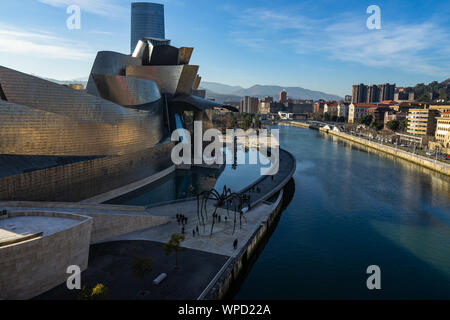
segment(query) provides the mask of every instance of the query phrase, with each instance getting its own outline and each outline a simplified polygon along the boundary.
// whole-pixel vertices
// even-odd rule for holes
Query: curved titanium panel
[[[151,52],[151,55],[149,59],[149,65],[160,66],[167,66],[178,65],[179,49],[175,47],[168,45],[162,45],[158,46],[154,46]]]
[[[72,117],[75,119],[86,120],[90,120],[109,123],[116,123],[123,119],[136,116],[132,110],[127,109],[95,96],[63,86],[0,66],[0,82],[7,100],[11,102],[32,107],[54,113]]]
[[[102,98],[126,107],[131,107],[154,102],[162,98],[156,83],[152,81],[137,78],[113,75],[104,75],[92,74],[99,93]]]
[[[126,69],[126,76],[128,76],[150,80],[156,82],[163,93],[175,95],[189,95],[192,93],[192,89],[199,67],[191,65],[179,65],[175,66],[128,66]]]
[[[139,40],[134,51],[133,50],[132,56],[133,58],[137,58],[142,59],[147,46],[146,42]]]
[[[136,110],[125,108],[103,99],[6,68],[0,66],[0,82],[8,101],[0,101],[0,154],[47,155],[91,156],[96,155],[114,155],[137,151],[150,147],[156,144],[162,139],[164,131],[164,118],[161,100],[145,106],[145,110]]]
[[[193,86],[193,90],[198,90],[199,87],[201,82],[202,77],[197,74],[196,78],[195,78]]]
[[[181,47],[180,49],[179,47],[178,58],[178,63],[176,64],[183,65],[188,65],[190,61],[194,48],[190,47]]]
[[[173,98],[171,102],[171,106],[176,109],[182,109],[180,110],[187,109],[187,107],[194,109],[203,111],[206,110],[216,108],[224,108],[234,112],[238,112],[238,109],[232,106],[220,104],[216,102],[198,97],[199,96],[187,95],[184,95]]]
[[[155,145],[162,139],[163,125],[162,107],[148,112],[141,111],[143,117],[128,121],[124,121],[116,125],[105,124],[94,121],[83,121],[33,108],[4,101],[0,101],[0,150],[0,154],[35,155],[80,156],[116,155],[142,150]]]
[[[107,51],[98,52],[93,65],[88,82],[86,89],[87,93],[94,95],[99,96],[98,92],[91,74],[125,75],[125,68],[130,65],[138,66],[142,65],[142,58],[135,58],[131,56],[115,52]]]

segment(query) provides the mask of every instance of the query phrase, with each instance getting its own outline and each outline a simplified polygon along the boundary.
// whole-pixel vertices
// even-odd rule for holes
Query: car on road
[[[427,154],[425,155],[429,156],[433,156],[435,154],[433,152],[429,151],[425,153]]]

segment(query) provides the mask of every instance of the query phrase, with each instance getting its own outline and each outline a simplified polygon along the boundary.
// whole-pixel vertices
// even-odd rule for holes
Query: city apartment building
[[[365,103],[367,99],[367,86],[362,83],[360,83],[360,84],[352,86],[352,103]]]
[[[311,113],[313,110],[313,104],[311,103],[296,103],[295,101],[293,102],[288,104],[287,110],[292,113],[297,114]]]
[[[259,104],[258,109],[258,113],[263,114],[269,114],[271,109],[271,102],[260,101]]]
[[[280,93],[280,97],[279,101],[280,103],[284,103],[288,102],[287,96],[287,92],[284,90],[283,89]]]
[[[414,135],[419,135],[423,136],[430,135],[435,135],[436,125],[436,118],[439,114],[437,110],[432,110],[428,108],[422,109],[410,109],[408,113],[408,124],[407,133]]]
[[[370,108],[369,108],[366,110],[366,114],[371,115],[372,115],[372,117],[373,121],[378,122],[384,122],[385,113],[390,111],[391,110],[389,106],[390,105],[377,105],[376,107]]]
[[[340,117],[348,118],[349,114],[349,103],[344,103],[346,102],[339,104],[337,110],[337,116]]]
[[[434,105],[429,105],[429,109],[431,110],[435,110],[439,112],[440,113],[442,113],[450,111],[450,105],[446,104],[436,104]]]
[[[409,109],[414,108],[422,108],[425,106],[419,103],[407,102],[402,102],[400,103],[390,105],[390,108],[394,111],[399,112],[403,112],[408,113]]]
[[[387,100],[394,100],[394,96],[396,84],[390,84],[388,83],[368,86],[361,83],[360,84],[352,86],[352,103],[374,103]]]
[[[401,91],[400,92],[394,93],[394,100],[400,103],[405,102],[414,102],[415,98],[415,94],[414,92],[408,93]]]
[[[448,112],[443,112],[440,117],[437,118],[436,129],[435,137],[438,142],[444,143],[444,142],[449,140],[450,138],[450,111],[446,111]]]
[[[351,103],[349,107],[348,122],[351,123],[356,123],[359,119],[364,117],[367,113],[367,110],[371,108],[375,108],[378,106],[374,104],[360,103]]]
[[[380,101],[380,89],[378,85],[371,85],[367,87],[367,98],[365,102],[367,103],[378,102]]]
[[[313,105],[313,112],[316,113],[323,113],[324,109],[325,103],[324,101],[318,101],[320,102],[315,102]]]
[[[335,103],[326,103],[324,106],[324,113],[327,113],[331,115],[337,115],[338,111],[338,108],[339,104]]]
[[[243,113],[247,113],[254,114],[258,113],[259,100],[257,97],[253,97],[245,96],[241,102],[240,112]]]

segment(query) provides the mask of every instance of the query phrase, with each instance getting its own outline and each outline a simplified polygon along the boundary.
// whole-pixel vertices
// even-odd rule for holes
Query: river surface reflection
[[[236,295],[236,299],[350,299],[412,299],[419,298],[450,299],[450,178],[402,160],[388,156],[316,131],[294,127],[279,126],[281,147],[292,153],[297,161],[297,169],[294,176],[296,192],[291,202],[283,213],[277,228]],[[381,290],[369,291],[366,286],[367,275],[366,270],[369,265],[378,265],[381,269]]]

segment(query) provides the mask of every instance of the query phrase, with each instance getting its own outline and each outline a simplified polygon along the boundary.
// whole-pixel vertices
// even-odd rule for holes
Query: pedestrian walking
[[[238,243],[238,239],[236,239],[233,241],[233,246],[235,251],[237,248]]]

